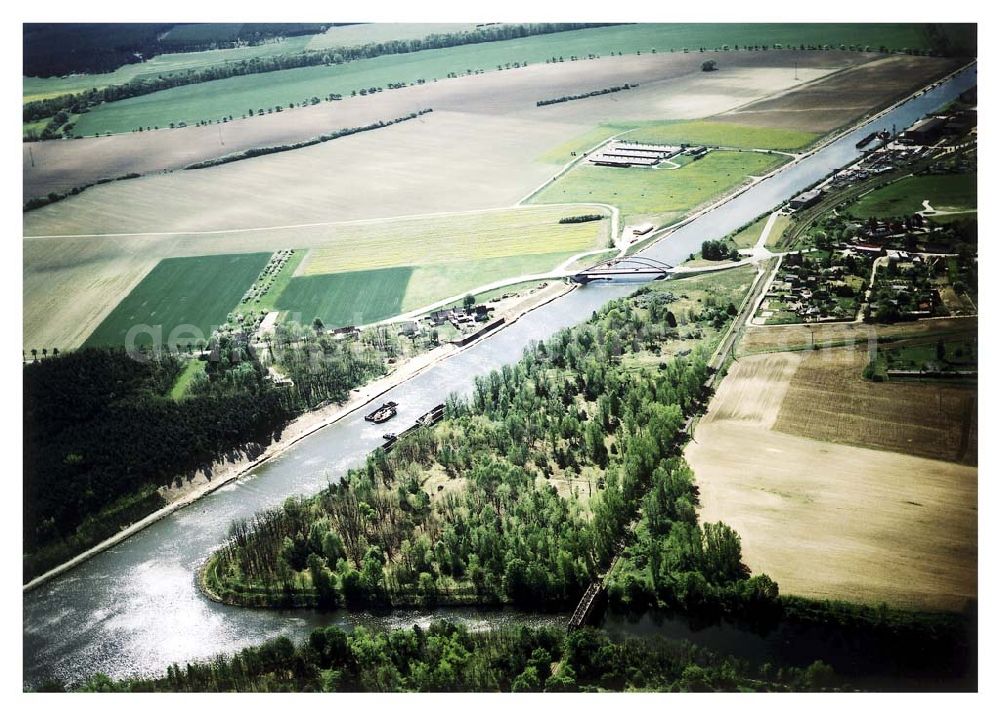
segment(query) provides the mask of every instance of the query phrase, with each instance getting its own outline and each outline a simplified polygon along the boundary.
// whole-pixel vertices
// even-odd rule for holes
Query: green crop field
[[[419,39],[435,33],[453,33],[474,29],[476,25],[469,23],[371,23],[330,28],[326,33],[290,37],[258,45],[185,53],[168,53],[154,57],[144,62],[126,65],[110,73],[96,74],[75,74],[70,76],[45,78],[23,77],[23,102],[121,84],[131,81],[192,71],[232,62],[284,54],[292,55],[305,50],[317,50],[356,46],[393,40]]]
[[[458,295],[466,291],[509,278],[549,272],[567,258],[565,253],[531,254],[499,258],[447,263],[416,267],[406,289],[402,305],[402,311],[409,311],[429,305],[440,299]]]
[[[606,209],[585,205],[563,207],[532,207],[439,215],[398,220],[354,223],[336,227],[334,236],[324,246],[311,250],[302,272],[307,275],[412,265],[426,265],[538,254],[562,254],[563,259],[575,253],[606,246],[609,238],[609,221],[562,224],[558,221],[564,217],[598,213],[608,215]]]
[[[173,258],[161,260],[100,324],[86,341],[84,346],[124,346],[129,330],[138,325],[160,327],[162,334],[161,343],[167,343],[173,331],[183,325],[192,326],[191,332],[183,335],[184,344],[195,338],[207,338],[213,327],[225,323],[229,315],[271,256],[267,253],[240,254]],[[150,345],[149,333],[136,336],[136,345]]]
[[[372,270],[293,277],[278,300],[277,307],[282,310],[301,314],[301,323],[308,323],[318,317],[328,326],[360,325],[390,317],[400,312],[405,291],[413,271],[412,267],[396,267]]]
[[[928,200],[934,209],[940,211],[958,211],[971,210],[977,207],[976,174],[909,176],[865,195],[848,208],[848,213],[856,218],[885,217],[911,214],[923,210],[923,200]]]
[[[788,151],[799,149],[807,146],[819,138],[820,134],[801,131],[761,127],[746,126],[733,123],[702,120],[644,124],[622,136],[622,140],[650,143],[724,146],[751,149],[768,149]]]
[[[265,108],[332,93],[349,95],[352,90],[370,87],[385,87],[392,82],[412,83],[422,78],[428,82],[477,69],[492,70],[499,64],[517,62],[540,63],[551,57],[606,55],[612,52],[665,52],[748,44],[817,45],[902,48],[926,46],[922,25],[834,24],[764,24],[754,25],[708,24],[686,25],[637,24],[575,31],[366,59],[340,65],[318,66],[237,77],[165,90],[149,95],[105,104],[80,117],[75,132],[85,135],[108,132],[128,132],[139,126],[167,127],[172,122],[190,123],[232,115],[239,117],[250,108]],[[30,93],[48,92],[36,86]]]
[[[420,39],[436,34],[452,34],[472,31],[476,29],[476,23],[383,23],[379,22],[330,27],[326,32],[310,36],[306,49],[311,50],[359,46],[374,43],[381,43],[394,40],[405,40]]]
[[[677,169],[618,168],[593,166],[582,162],[532,198],[531,203],[599,202],[616,205],[620,208],[623,222],[649,221],[663,224],[677,219],[687,212],[735,187],[752,175],[762,175],[786,160],[786,156],[734,151],[713,151],[701,159]]]
[[[23,101],[27,102],[65,94],[83,92],[91,89],[123,84],[132,81],[152,78],[202,69],[231,62],[288,53],[292,54],[304,50],[309,42],[311,36],[298,36],[253,46],[185,53],[171,53],[160,55],[143,62],[123,66],[110,73],[94,74],[77,74],[68,76],[43,78],[23,77]]]
[[[301,321],[307,323],[319,316],[327,326],[372,323],[406,312],[425,307],[443,299],[460,295],[470,290],[509,278],[549,272],[567,257],[565,253],[548,253],[482,259],[417,266],[403,266],[292,277],[274,306],[277,310],[300,315]]]

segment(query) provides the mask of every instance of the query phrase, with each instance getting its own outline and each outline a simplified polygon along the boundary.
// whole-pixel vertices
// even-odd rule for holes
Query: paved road
[[[779,258],[769,258],[758,264],[758,274],[736,318],[731,324],[725,337],[711,360],[711,365],[716,368],[720,368],[731,353],[743,330],[768,289],[772,277],[778,266]],[[717,374],[712,386],[717,387],[721,380]]]

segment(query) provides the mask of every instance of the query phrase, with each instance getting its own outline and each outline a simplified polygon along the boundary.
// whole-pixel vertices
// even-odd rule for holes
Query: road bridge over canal
[[[674,267],[661,261],[634,255],[615,259],[589,267],[570,276],[570,280],[577,283],[584,284],[597,280],[625,280],[632,278],[645,281],[654,280],[660,280],[670,275]]]

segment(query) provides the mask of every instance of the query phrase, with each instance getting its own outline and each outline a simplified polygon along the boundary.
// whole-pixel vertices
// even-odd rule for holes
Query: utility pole
[[[217,125],[220,143],[221,146],[224,146],[224,142],[222,136],[222,125]]]
[[[797,61],[795,61],[795,78],[794,78],[796,81],[799,80],[798,74],[797,71]]]
[[[33,153],[30,144],[29,144],[28,148],[29,152],[29,156],[31,164],[31,167],[33,168],[35,167],[35,163],[33,157]]]

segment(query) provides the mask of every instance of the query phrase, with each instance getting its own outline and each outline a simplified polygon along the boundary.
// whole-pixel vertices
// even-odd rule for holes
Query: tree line
[[[260,44],[276,38],[322,33],[333,24],[301,23],[215,23],[193,24],[141,23],[26,23],[23,28],[23,75],[31,77],[48,77],[79,73],[107,73],[125,65],[140,63],[164,53],[183,53]]]
[[[567,632],[551,626],[531,627],[522,625],[476,633],[460,624],[437,620],[425,630],[418,627],[383,632],[359,626],[347,632],[335,626],[317,628],[299,645],[283,636],[210,661],[169,666],[164,676],[116,681],[98,674],[71,691],[100,692],[460,692],[556,692],[653,691],[665,692],[834,690],[843,684],[822,661],[800,667],[777,667],[720,655],[684,642],[657,637],[614,640],[601,630],[589,629]],[[37,691],[65,691],[61,684],[52,681]]]
[[[81,193],[91,187],[116,181],[133,179],[141,177],[141,174],[133,172],[112,178],[103,178],[93,182],[76,186],[69,190],[64,192],[51,192],[44,196],[32,198],[27,201],[23,204],[23,211],[25,212],[37,209],[64,199]]]
[[[53,116],[60,111],[75,114],[86,112],[97,105],[153,93],[171,88],[240,76],[306,67],[337,65],[358,60],[388,55],[513,39],[608,25],[599,23],[524,23],[482,27],[470,32],[435,34],[420,39],[392,40],[361,45],[245,59],[198,69],[133,80],[125,83],[25,103],[23,107],[23,122],[32,122]]]
[[[538,107],[597,96],[614,93],[638,87],[638,84],[626,84],[619,86],[613,86],[606,88],[578,94],[562,96],[556,98],[540,100],[536,101],[536,107]]]
[[[391,126],[434,111],[430,107],[387,121],[379,121],[363,126],[344,128],[303,141],[287,144],[254,148],[220,157],[194,163],[186,166],[185,170],[201,169],[269,154],[302,148],[359,133]],[[94,186],[116,181],[138,178],[143,174],[133,172],[112,178],[103,178],[93,182],[76,186],[67,191],[61,192],[53,191],[44,196],[31,198],[23,204],[23,211],[28,212],[79,194]]]
[[[287,144],[272,146],[251,148],[246,150],[221,157],[198,162],[186,166],[184,170],[200,169],[265,155],[303,148],[347,136],[393,125],[417,118],[434,110],[430,108],[426,108],[388,121],[379,121],[363,126],[344,128],[303,141]]]
[[[24,572],[26,580],[75,555],[164,504],[157,487],[182,485],[196,473],[234,454],[257,455],[296,415],[325,401],[343,402],[353,388],[385,372],[385,354],[373,340],[354,343],[330,338],[305,327],[283,327],[271,346],[294,386],[275,386],[252,348],[231,338],[214,339],[206,353],[206,370],[179,401],[168,395],[186,360],[166,353],[151,353],[141,362],[119,348],[88,348],[55,356],[24,366]]]

